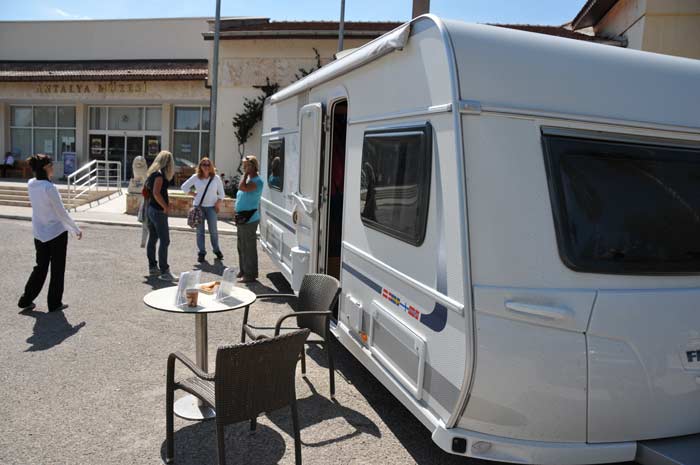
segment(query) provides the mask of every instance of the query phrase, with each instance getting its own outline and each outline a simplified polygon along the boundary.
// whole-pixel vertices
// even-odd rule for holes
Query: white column
[[[76,106],[76,155],[77,159],[76,164],[76,169],[87,163],[89,158],[86,147],[90,147],[87,143],[88,133],[88,126],[87,105],[79,103]]]
[[[9,109],[4,103],[0,102],[0,152],[1,150],[0,156],[4,157],[5,152],[10,151],[10,145],[9,122],[8,124],[9,119],[6,119],[6,114]]]
[[[161,146],[162,150],[167,150],[172,152],[171,142],[172,130],[172,104],[164,103],[162,106],[162,117],[161,128],[162,132],[161,141]]]

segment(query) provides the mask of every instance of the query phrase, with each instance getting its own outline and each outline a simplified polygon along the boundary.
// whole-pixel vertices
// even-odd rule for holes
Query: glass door
[[[108,135],[107,140],[107,161],[116,161],[120,162],[124,165],[125,147],[125,136]]]
[[[118,161],[122,163],[122,178],[125,182],[131,179],[133,174],[132,169],[133,160],[138,156],[143,156],[144,152],[144,136],[107,135],[107,161]]]
[[[129,135],[126,139],[126,146],[125,163],[123,171],[123,178],[125,181],[130,180],[133,176],[133,172],[132,168],[134,159],[138,156],[143,156],[143,150],[144,136],[134,137]]]

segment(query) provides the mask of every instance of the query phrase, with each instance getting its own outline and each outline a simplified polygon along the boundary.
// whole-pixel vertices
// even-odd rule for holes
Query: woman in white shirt
[[[196,239],[198,250],[198,262],[204,262],[206,257],[204,222],[208,223],[208,228],[213,251],[218,260],[223,260],[223,255],[219,246],[217,223],[217,215],[225,195],[222,179],[216,174],[216,168],[209,159],[205,157],[200,160],[196,173],[182,184],[181,189],[186,193],[193,196],[193,207],[201,207],[203,220],[197,227]]]
[[[36,176],[28,181],[28,191],[32,209],[32,224],[36,254],[36,264],[26,284],[24,292],[17,305],[24,311],[35,309],[34,301],[41,291],[49,270],[50,264],[51,272],[48,294],[48,312],[64,310],[67,306],[62,303],[68,234],[68,230],[76,235],[78,239],[82,239],[82,232],[67,213],[58,191],[51,181],[53,177],[53,166],[51,158],[41,153],[29,159],[29,163]]]

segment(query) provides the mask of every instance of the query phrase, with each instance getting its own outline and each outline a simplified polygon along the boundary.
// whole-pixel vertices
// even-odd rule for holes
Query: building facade
[[[267,18],[234,18],[222,20],[219,53],[219,73],[216,142],[216,164],[226,173],[233,173],[237,168],[242,154],[260,155],[260,124],[256,127],[245,146],[239,146],[232,124],[234,116],[241,111],[244,98],[253,99],[263,94],[261,88],[269,83],[286,86],[317,66],[319,59],[322,65],[331,61],[338,50],[338,23],[319,21],[290,22],[282,21],[271,21]],[[349,49],[357,47],[399,26],[398,22],[346,22],[344,48]],[[210,30],[202,36],[213,47],[213,21],[210,21]]]
[[[208,113],[210,93],[207,83],[207,57],[210,49],[201,39],[201,32],[208,26],[204,18],[180,19],[85,21],[0,22],[0,134],[0,147],[22,159],[34,153],[46,153],[55,158],[60,174],[65,153],[75,154],[77,167],[93,159],[121,161],[125,180],[131,176],[131,161],[140,155],[152,158],[162,148],[179,147],[180,164],[199,158],[200,147],[208,147]]]
[[[179,168],[190,167],[209,152],[211,84],[209,80],[213,49],[213,21],[209,18],[177,18],[171,19],[0,22],[0,148],[22,160],[34,153],[47,153],[56,159],[57,172],[62,174],[64,157],[76,157],[76,167],[95,159],[121,161],[124,180],[131,178],[131,163],[136,156],[144,156],[150,161],[162,148],[172,151]],[[316,66],[318,53],[323,63],[330,61],[337,49],[337,23],[317,22],[272,22],[267,18],[233,18],[223,20],[219,67],[219,88],[216,162],[221,172],[231,173],[237,169],[241,151],[257,154],[259,147],[259,132],[254,133],[246,147],[239,147],[232,124],[233,116],[242,111],[245,98],[254,98],[261,94],[259,87],[269,81],[283,86],[292,82],[302,69],[309,70]],[[398,23],[348,23],[346,47],[356,47],[394,28]]]
[[[172,150],[179,168],[188,168],[210,152],[210,108],[214,26],[212,18],[156,19],[0,22],[0,149],[22,159],[34,153],[47,153],[55,157],[60,174],[65,156],[74,157],[78,167],[94,159],[122,161],[124,180],[131,178],[131,161],[140,154],[150,160],[162,149]],[[333,59],[338,47],[338,23],[321,21],[271,21],[266,17],[222,18],[221,25],[215,161],[221,173],[234,174],[242,154],[260,154],[260,124],[253,131],[245,145],[239,144],[232,123],[235,116],[243,111],[246,99],[257,99],[267,83],[286,86],[310,70]],[[499,26],[581,40],[696,58],[700,58],[700,2],[696,0],[589,0],[573,21],[566,26],[506,25]],[[346,22],[344,49],[356,48],[401,24],[396,22]]]
[[[624,38],[628,48],[696,59],[700,59],[700,1],[696,0],[589,0],[571,23],[573,30],[582,30],[590,27],[596,36],[607,38]]]

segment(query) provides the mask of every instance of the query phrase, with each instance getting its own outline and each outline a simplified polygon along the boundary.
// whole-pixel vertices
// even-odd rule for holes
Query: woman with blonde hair
[[[149,264],[149,274],[165,281],[174,281],[175,277],[171,274],[168,262],[168,247],[170,242],[168,220],[169,206],[168,185],[174,176],[174,161],[172,153],[165,151],[161,151],[148,169],[145,185],[148,195],[148,206],[147,210],[149,234],[146,250]],[[156,242],[159,242],[157,260],[156,257]]]
[[[218,260],[224,260],[219,245],[217,222],[217,215],[225,195],[222,179],[216,173],[216,169],[212,161],[204,156],[199,162],[196,173],[183,183],[181,187],[182,191],[194,197],[193,206],[202,210],[202,221],[197,226],[196,242],[198,249],[198,262],[204,262],[206,254],[205,243],[205,220],[208,227],[212,249]]]
[[[257,158],[252,155],[248,155],[243,160],[242,166],[244,171],[239,184],[235,204],[236,214],[235,218],[237,229],[237,246],[240,267],[239,276],[239,282],[254,282],[258,276],[258,264],[256,234],[260,218],[259,209],[260,200],[263,189],[263,180],[258,176],[259,164]]]

